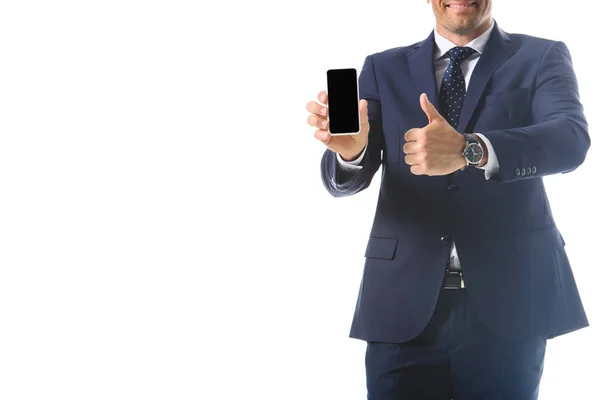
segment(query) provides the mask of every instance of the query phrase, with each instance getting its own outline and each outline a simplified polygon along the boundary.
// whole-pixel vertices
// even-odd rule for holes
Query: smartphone
[[[359,101],[357,73],[356,69],[350,68],[346,69],[329,69],[327,72],[327,81],[329,133],[332,135],[347,135],[358,134],[360,130]]]

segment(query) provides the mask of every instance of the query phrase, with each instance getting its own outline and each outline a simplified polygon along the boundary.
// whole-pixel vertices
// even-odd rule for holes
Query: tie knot
[[[446,54],[450,56],[451,61],[461,62],[463,61],[472,55],[475,51],[475,50],[469,47],[462,47],[458,46],[449,50]]]

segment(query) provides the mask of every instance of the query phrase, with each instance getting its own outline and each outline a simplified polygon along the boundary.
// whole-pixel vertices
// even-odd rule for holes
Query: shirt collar
[[[434,55],[434,60],[437,61],[443,56],[451,49],[457,45],[455,44],[438,33],[437,30],[434,30],[434,34],[436,47]],[[482,54],[491,34],[491,32],[495,24],[493,19],[491,26],[482,34],[470,42],[466,46],[474,49],[477,53]]]

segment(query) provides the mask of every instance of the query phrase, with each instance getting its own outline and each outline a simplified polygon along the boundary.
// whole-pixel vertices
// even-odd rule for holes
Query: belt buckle
[[[446,270],[444,285],[444,289],[458,289],[465,288],[464,280],[463,280],[461,271],[454,271]]]

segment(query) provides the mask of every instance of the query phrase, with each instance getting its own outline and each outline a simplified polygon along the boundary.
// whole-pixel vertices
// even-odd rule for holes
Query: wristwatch
[[[466,140],[466,145],[463,151],[463,155],[467,162],[467,166],[475,166],[479,164],[484,156],[484,152],[483,148],[477,139],[476,135],[469,133],[465,134]]]

